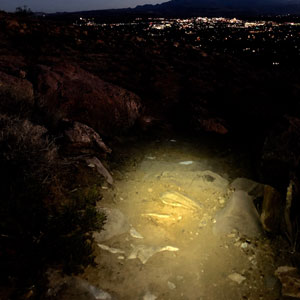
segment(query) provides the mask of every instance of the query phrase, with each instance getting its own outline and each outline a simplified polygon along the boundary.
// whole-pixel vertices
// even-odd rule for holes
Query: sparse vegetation
[[[16,14],[21,15],[32,15],[33,13],[30,8],[25,5],[24,6],[16,7],[16,11],[15,9]]]
[[[82,267],[93,262],[92,235],[92,230],[100,230],[103,224],[104,216],[98,213],[95,208],[96,201],[101,198],[96,185],[89,188],[82,188],[72,193],[66,193],[66,188],[61,186],[55,187],[59,182],[61,168],[57,145],[49,136],[45,127],[34,124],[28,120],[0,114],[0,186],[1,194],[0,217],[0,276],[2,280],[8,280],[24,288],[36,282],[37,275],[42,273],[46,268],[54,264],[68,273],[80,272]],[[54,191],[60,189],[60,194]]]

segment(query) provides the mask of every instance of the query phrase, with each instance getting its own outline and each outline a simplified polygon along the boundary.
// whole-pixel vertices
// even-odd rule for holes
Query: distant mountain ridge
[[[256,0],[172,0],[161,4],[138,6],[133,10],[143,12],[150,12],[171,15],[180,15],[184,14],[193,15],[197,15],[205,13],[212,14],[252,14],[296,14],[296,15],[300,14],[300,0],[266,0],[262,1]]]
[[[129,18],[142,16],[163,17],[191,17],[202,16],[215,17],[219,16],[228,17],[244,17],[268,15],[272,16],[277,15],[291,15],[300,16],[300,0],[173,0],[159,4],[152,5],[150,4],[140,5],[134,8],[97,10],[89,11],[84,11],[69,13],[65,13],[49,14],[54,16],[75,17],[77,16],[94,17],[108,20],[129,17]]]

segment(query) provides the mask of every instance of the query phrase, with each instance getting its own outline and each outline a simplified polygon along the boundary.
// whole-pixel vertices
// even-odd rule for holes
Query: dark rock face
[[[272,187],[267,185],[265,185],[264,190],[264,197],[262,205],[262,209],[261,220],[263,227],[267,232],[278,233],[280,229],[280,226],[282,222],[282,212],[284,207],[284,203],[282,197],[278,191]]]
[[[284,227],[284,231],[292,245],[296,245],[298,226],[300,220],[299,215],[300,203],[299,205],[300,185],[299,179],[300,173],[300,119],[286,115],[283,120],[273,130],[266,139],[264,145],[262,161],[262,169],[264,180],[276,187],[280,194],[269,188],[265,190],[263,207],[265,206],[266,215],[261,217],[265,220],[262,220],[268,231],[274,231],[278,230],[279,224],[279,219],[281,219]],[[285,199],[284,201],[280,199]]]
[[[275,185],[282,184],[279,187],[286,189],[289,183],[289,177],[298,172],[300,165],[300,120],[294,117],[286,116],[283,121],[272,131],[266,139],[264,144],[262,161],[263,163],[263,172],[264,176],[271,184]]]
[[[132,93],[124,89],[103,81],[99,78],[85,71],[76,65],[66,64],[61,64],[51,67],[40,65],[38,73],[37,84],[39,103],[43,110],[51,112],[55,112],[63,118],[67,118],[74,121],[78,121],[89,125],[103,135],[109,135],[113,133],[124,131],[133,125],[139,116],[141,107],[139,97]]]

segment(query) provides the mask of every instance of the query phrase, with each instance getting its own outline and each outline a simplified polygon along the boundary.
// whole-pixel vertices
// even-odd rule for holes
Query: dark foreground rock
[[[289,179],[291,175],[299,170],[300,162],[300,119],[294,117],[286,116],[281,122],[280,121],[277,125],[270,133],[266,139],[264,144],[262,160],[263,164],[262,170],[264,178],[271,184],[286,190],[289,183]]]
[[[95,149],[100,150],[106,153],[111,153],[111,149],[106,146],[97,132],[88,126],[79,122],[75,122],[65,121],[67,124],[66,123],[67,128],[64,132],[64,134],[71,146],[81,150],[82,152],[86,149],[97,148]]]

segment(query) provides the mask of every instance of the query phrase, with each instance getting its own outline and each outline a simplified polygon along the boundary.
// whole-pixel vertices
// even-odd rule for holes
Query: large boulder
[[[261,235],[263,231],[258,213],[253,203],[253,198],[249,196],[247,192],[240,190],[234,192],[231,197],[226,206],[222,210],[218,212],[215,218],[216,222],[213,229],[214,234],[226,234],[236,230],[242,235],[250,237],[257,237]]]
[[[140,113],[140,100],[138,96],[124,89],[106,82],[75,65],[66,64],[57,64],[51,67],[43,65],[38,66],[37,85],[39,104],[42,109],[49,114],[60,115],[61,118],[66,118],[86,124],[93,128],[102,135],[108,135],[126,130],[134,124]]]

